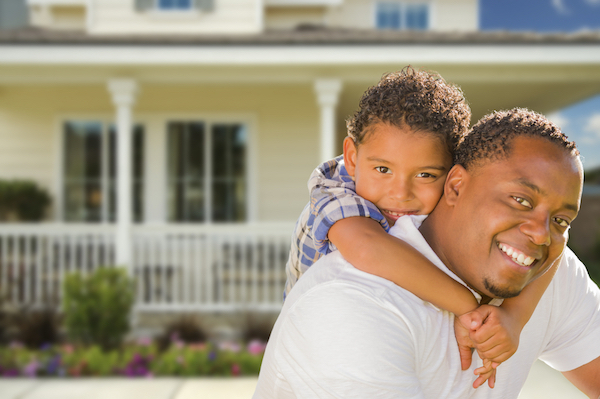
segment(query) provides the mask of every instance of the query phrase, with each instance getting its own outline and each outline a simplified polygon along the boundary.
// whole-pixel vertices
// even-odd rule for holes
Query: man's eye
[[[389,168],[381,166],[377,167],[375,167],[375,171],[376,169],[379,173],[386,174],[391,172]]]
[[[521,197],[512,196],[514,197],[512,198],[520,204],[526,207],[531,208],[532,208],[532,206],[529,201]]]
[[[566,228],[570,226],[570,224],[567,220],[557,217],[553,219],[556,220],[554,221],[562,227]]]

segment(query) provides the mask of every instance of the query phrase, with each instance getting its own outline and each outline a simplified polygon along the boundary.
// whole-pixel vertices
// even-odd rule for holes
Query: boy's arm
[[[407,243],[385,232],[381,225],[372,219],[363,217],[350,217],[338,221],[329,229],[329,239],[349,262],[359,270],[384,278],[411,292],[420,298],[457,315],[463,314],[473,310],[479,306],[472,293],[465,287],[451,278],[432,264],[429,260]]]
[[[505,299],[500,308],[490,307],[482,307],[474,313],[481,313],[481,327],[472,332],[471,337],[480,354],[496,363],[504,362],[514,354],[518,347],[521,331],[529,320],[541,298],[555,274],[560,263],[561,257],[559,257],[547,272],[531,283],[516,297]]]

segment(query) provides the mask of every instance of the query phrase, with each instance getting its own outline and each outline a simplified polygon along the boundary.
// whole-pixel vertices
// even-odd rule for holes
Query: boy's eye
[[[566,228],[570,226],[570,223],[566,220],[559,217],[555,217],[557,218],[554,218],[555,222],[561,226],[562,227]]]
[[[529,201],[521,197],[513,196],[512,197],[513,199],[520,204],[526,207],[531,208],[532,208],[532,206]]]
[[[426,172],[422,172],[417,175],[417,177],[424,178],[436,178],[437,176],[433,174]]]
[[[390,169],[388,167],[378,166],[379,167],[375,167],[375,171],[376,170],[380,173],[384,174],[391,173]]]

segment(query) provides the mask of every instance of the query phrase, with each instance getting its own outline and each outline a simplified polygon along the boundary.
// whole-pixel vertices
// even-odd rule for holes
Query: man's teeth
[[[503,244],[499,244],[499,248],[505,253],[509,256],[517,263],[523,266],[529,266],[536,260],[529,256],[524,255],[523,253],[519,253],[514,249],[508,246]]]

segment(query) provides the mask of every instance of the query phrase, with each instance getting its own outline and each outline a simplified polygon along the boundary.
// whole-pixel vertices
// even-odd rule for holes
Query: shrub
[[[192,343],[196,343],[205,342],[207,339],[207,334],[197,321],[192,316],[183,316],[166,326],[162,334],[157,339],[158,346],[160,351],[166,350],[173,342]]]
[[[40,350],[31,350],[17,343],[6,346],[0,346],[0,376],[8,377],[23,376],[31,377],[46,376],[68,376],[72,377],[93,376],[117,376],[140,377],[163,376],[225,376],[258,375],[266,344],[254,340],[246,346],[235,342],[222,343],[218,346],[203,343],[186,345],[180,342],[172,345],[165,351],[160,354],[154,344],[126,344],[119,351],[115,350],[104,351],[98,345],[86,346],[62,345],[50,346]]]
[[[43,219],[47,208],[51,201],[48,193],[34,182],[22,180],[11,180],[13,181],[0,180],[0,220],[8,221],[11,217],[15,217],[20,221],[39,221]]]
[[[48,308],[36,310],[37,309],[23,308],[13,316],[16,327],[18,340],[28,347],[34,349],[47,345],[58,343],[60,339],[59,324],[58,316],[54,308],[48,307]]]
[[[72,273],[65,276],[63,295],[64,322],[69,337],[76,342],[87,344],[96,344],[105,350],[118,347],[129,330],[129,317],[133,303],[134,295],[133,281],[127,274],[126,270],[122,268],[114,268],[102,267],[95,270],[92,274],[85,276],[78,272]]]

